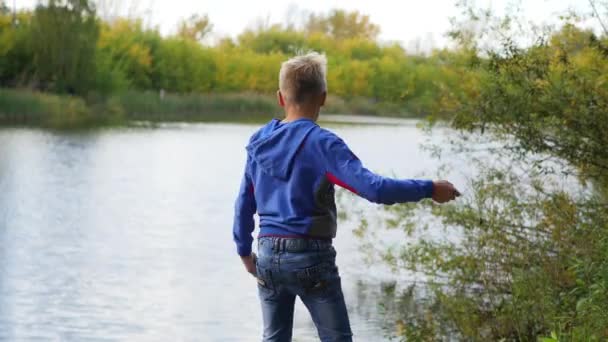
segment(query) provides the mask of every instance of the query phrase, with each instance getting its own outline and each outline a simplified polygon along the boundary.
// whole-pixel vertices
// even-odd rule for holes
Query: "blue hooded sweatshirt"
[[[260,233],[258,237],[267,236],[276,236],[330,239],[336,236],[336,207],[334,197],[334,185],[338,185],[374,203],[390,204],[417,201],[432,196],[433,183],[429,180],[394,179],[380,176],[363,167],[362,163],[350,150],[343,140],[331,132],[320,127],[311,119],[300,119],[285,123],[274,119],[253,134],[247,147],[247,158],[245,170],[236,202],[233,230],[233,236],[239,256],[247,256],[251,254],[254,225],[254,215],[257,211],[260,221]]]

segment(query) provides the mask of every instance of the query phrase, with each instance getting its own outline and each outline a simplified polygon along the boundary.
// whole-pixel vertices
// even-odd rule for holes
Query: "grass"
[[[173,121],[194,122],[208,121],[237,122],[261,122],[283,111],[277,106],[275,96],[250,93],[226,94],[220,93],[198,94],[167,94],[161,98],[158,93],[149,91],[130,91],[106,97],[91,95],[85,98],[75,96],[50,94],[23,89],[12,89],[0,88],[0,125],[38,126],[42,127],[61,128],[89,127],[126,124],[133,121],[169,122]],[[347,100],[330,96],[322,110],[323,113],[380,115],[389,116],[409,116],[402,106],[397,104],[377,103],[369,99],[355,98]]]
[[[161,99],[158,93],[148,92],[128,92],[115,97],[126,113],[126,118],[130,120],[146,121],[257,121],[262,118],[266,118],[279,110],[273,98],[268,96],[247,93],[239,94],[206,94],[166,95]]]
[[[83,99],[79,97],[66,95],[58,95],[14,89],[0,89],[0,125],[15,125],[36,126],[56,128],[66,128],[114,124],[123,123],[123,113],[120,107],[113,105],[110,101],[102,104],[89,104]]]

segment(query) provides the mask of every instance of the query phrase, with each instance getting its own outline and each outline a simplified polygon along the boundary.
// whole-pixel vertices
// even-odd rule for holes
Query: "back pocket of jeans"
[[[339,278],[337,268],[333,263],[323,262],[322,263],[300,270],[296,273],[299,284],[306,294],[322,294],[327,292],[336,287],[336,284],[339,284]]]

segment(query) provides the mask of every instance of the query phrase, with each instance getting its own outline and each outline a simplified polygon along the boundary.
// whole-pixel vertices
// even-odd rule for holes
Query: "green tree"
[[[133,20],[118,18],[111,23],[103,23],[101,29],[99,40],[97,46],[97,52],[98,56],[97,65],[102,66],[106,65],[110,68],[107,72],[114,74],[119,78],[123,78],[129,87],[140,89],[149,89],[152,84],[151,75],[152,77],[153,60],[151,48],[146,40],[148,33],[143,27],[141,20]]]
[[[168,38],[163,40],[154,56],[157,60],[154,64],[155,72],[158,78],[158,87],[170,91],[182,93],[199,92],[209,91],[214,88],[216,67],[214,60],[212,51],[193,41],[176,38]]]
[[[34,74],[39,88],[70,93],[84,94],[90,89],[95,73],[95,56],[97,40],[99,35],[99,25],[95,13],[94,5],[87,0],[50,0],[47,6],[38,5],[34,11],[31,24],[31,47],[33,55],[33,64]]]
[[[335,39],[361,38],[365,39],[374,40],[378,36],[380,29],[378,25],[372,23],[368,15],[363,15],[356,11],[349,12],[344,10],[335,9],[326,14],[310,14],[305,26],[306,30],[310,33],[319,32],[326,34]]]
[[[179,22],[178,26],[177,35],[182,38],[200,42],[212,31],[213,26],[210,21],[210,20],[206,14],[205,15],[193,14],[188,18]]]
[[[299,50],[305,49],[306,44],[305,35],[301,32],[290,29],[285,29],[280,25],[276,24],[268,28],[260,28],[256,30],[247,30],[238,37],[239,46],[248,48],[258,53],[273,53],[278,52],[288,54],[294,54]]]
[[[25,12],[19,12],[16,17],[17,21],[16,26],[13,21],[13,17],[12,13],[0,14],[0,85],[7,86],[22,86],[28,84],[31,78],[33,72],[32,67],[32,62],[33,58],[31,45],[29,42],[31,13]]]
[[[445,152],[466,160],[465,165],[475,165],[478,171],[465,190],[466,196],[453,205],[435,206],[428,201],[418,206],[398,206],[390,209],[389,227],[402,229],[414,242],[394,245],[386,251],[378,251],[383,259],[396,269],[403,268],[426,274],[432,281],[433,301],[427,316],[411,316],[403,312],[395,319],[407,325],[402,335],[411,337],[413,331],[424,331],[428,339],[440,338],[449,331],[466,340],[516,340],[531,341],[552,334],[561,341],[602,341],[608,338],[608,210],[608,153],[606,149],[608,126],[608,61],[603,49],[597,42],[602,40],[568,22],[558,31],[538,38],[533,46],[525,47],[515,44],[506,20],[497,20],[502,38],[498,47],[490,50],[486,58],[472,57],[468,67],[479,79],[467,96],[449,96],[457,113],[451,123],[461,133],[451,137],[452,144]],[[425,232],[432,228],[451,238],[432,238]],[[424,213],[435,216],[422,224],[418,215]],[[466,51],[476,44],[466,44]],[[365,225],[359,231],[365,236]]]

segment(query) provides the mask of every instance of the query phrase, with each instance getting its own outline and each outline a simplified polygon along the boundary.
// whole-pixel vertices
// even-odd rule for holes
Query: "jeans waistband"
[[[275,252],[295,252],[318,251],[327,250],[332,247],[332,240],[301,238],[268,237],[260,237],[258,240],[258,249],[263,247],[270,248]]]

